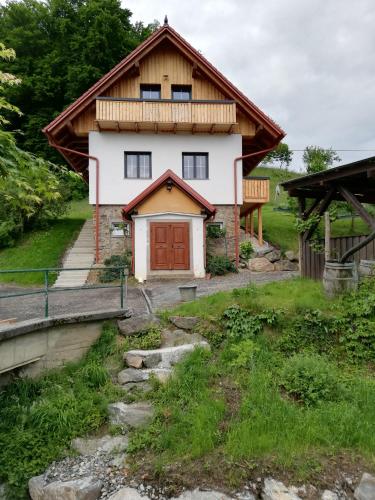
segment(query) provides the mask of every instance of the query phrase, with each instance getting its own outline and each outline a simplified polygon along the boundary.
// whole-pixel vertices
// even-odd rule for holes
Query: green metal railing
[[[0,294],[0,299],[33,295],[44,294],[44,316],[48,318],[49,312],[49,294],[54,293],[72,291],[102,289],[119,289],[119,294],[120,308],[124,309],[124,302],[127,296],[127,287],[128,269],[121,267],[93,267],[65,268],[50,268],[28,269],[22,269],[0,270],[0,276],[5,274],[28,273],[44,273],[44,287],[39,290],[17,292],[15,293]],[[52,288],[49,284],[49,278],[52,273],[79,271],[88,271],[93,271],[110,270],[119,271],[120,284],[114,285],[87,285],[71,287],[60,287]]]

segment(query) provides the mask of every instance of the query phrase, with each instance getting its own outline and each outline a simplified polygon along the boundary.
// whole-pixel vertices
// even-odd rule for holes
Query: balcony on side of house
[[[236,123],[236,103],[231,100],[214,101],[204,100],[191,100],[187,101],[164,99],[156,100],[125,98],[97,97],[96,102],[96,124],[99,130],[130,131],[181,132],[212,133],[232,133]]]
[[[243,204],[263,204],[269,202],[269,177],[258,177],[252,176],[243,179]]]

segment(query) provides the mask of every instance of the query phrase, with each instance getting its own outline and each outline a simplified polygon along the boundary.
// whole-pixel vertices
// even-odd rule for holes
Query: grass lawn
[[[366,308],[375,298],[375,282],[364,286],[358,293],[340,300],[326,301],[319,284],[308,280],[297,279],[286,282],[275,283],[222,293],[180,306],[162,315],[165,322],[170,314],[197,315],[201,317],[200,331],[211,342],[212,351],[197,350],[176,367],[176,376],[150,395],[157,409],[157,417],[149,427],[132,434],[129,451],[133,456],[134,468],[139,478],[149,476],[160,482],[165,478],[170,483],[179,482],[190,489],[201,483],[208,487],[237,488],[245,482],[263,476],[276,476],[288,482],[311,481],[322,488],[331,487],[343,471],[375,470],[375,383],[374,374],[375,348],[367,343],[367,336],[375,337],[372,327],[375,316],[375,307]]]
[[[55,221],[46,229],[39,229],[26,234],[17,242],[16,246],[0,250],[0,269],[39,268],[58,267],[66,250],[76,238],[84,222],[92,216],[91,208],[87,200],[81,200],[77,201],[73,201],[67,213],[62,218]],[[10,283],[22,285],[38,285],[43,284],[44,276],[39,273],[18,274],[0,275],[0,282],[5,283]]]
[[[280,247],[281,251],[291,250],[298,251],[298,235],[294,225],[295,216],[291,213],[275,210],[278,206],[287,207],[287,193],[281,188],[280,196],[275,196],[276,185],[301,175],[296,173],[274,168],[263,167],[259,167],[254,170],[253,175],[258,176],[266,176],[270,177],[270,202],[265,205],[262,210],[263,218],[263,233],[265,240]],[[367,225],[358,217],[354,219],[354,226],[353,228],[351,219],[342,219],[335,221],[332,225],[332,236],[342,236],[367,234],[369,230]],[[257,221],[255,217],[255,229],[257,232]]]

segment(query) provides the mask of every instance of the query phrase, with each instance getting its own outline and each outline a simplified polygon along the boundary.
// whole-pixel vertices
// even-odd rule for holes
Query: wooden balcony
[[[269,177],[249,177],[243,179],[243,204],[263,204],[269,201]]]
[[[223,101],[207,101],[199,100],[195,101],[153,100],[98,97],[96,101],[96,124],[99,130],[132,131],[177,132],[177,131],[197,133],[232,133],[236,122],[236,105],[234,101],[227,100]]]

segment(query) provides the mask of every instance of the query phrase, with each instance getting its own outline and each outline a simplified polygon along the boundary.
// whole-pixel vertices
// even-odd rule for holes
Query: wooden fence
[[[302,245],[301,254],[301,276],[319,280],[322,279],[324,269],[325,259],[324,253],[316,253],[309,245],[309,241],[308,241]],[[331,251],[333,258],[340,259],[345,252],[365,239],[365,234],[360,236],[352,236],[331,238]],[[349,259],[358,262],[362,259],[369,260],[375,259],[375,240],[374,239]]]

